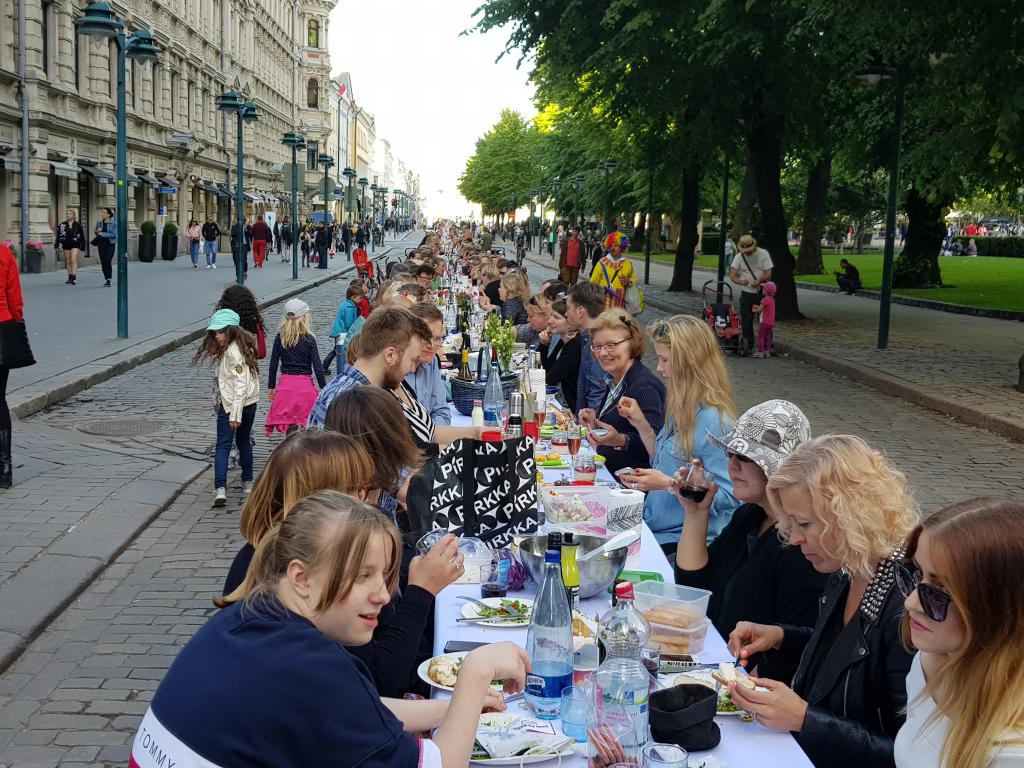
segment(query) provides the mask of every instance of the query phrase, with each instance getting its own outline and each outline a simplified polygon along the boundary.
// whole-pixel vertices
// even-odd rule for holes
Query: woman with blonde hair
[[[676,470],[698,460],[702,463],[704,472],[718,487],[705,537],[709,543],[726,526],[738,504],[732,493],[725,453],[709,442],[708,435],[726,434],[731,428],[736,412],[732,397],[732,387],[717,340],[705,322],[694,316],[677,315],[652,323],[649,327],[658,359],[657,371],[666,383],[667,395],[664,424],[658,433],[651,427],[634,399],[629,397],[620,398],[617,409],[636,430],[650,458],[651,468],[620,477],[626,485],[646,492],[644,518],[667,555],[674,555],[683,525],[683,513],[672,477]]]
[[[485,261],[479,270],[480,290],[478,299],[480,307],[484,312],[500,309],[502,302],[500,295],[500,284],[499,280],[501,276],[498,267]]]
[[[310,329],[310,308],[306,302],[295,297],[285,303],[285,315],[273,344],[268,378],[267,393],[271,406],[267,416],[265,428],[268,436],[275,431],[286,432],[305,426],[319,392],[313,382],[314,374],[321,389],[327,384],[316,340]],[[279,383],[277,377],[279,364],[281,369],[281,378]]]
[[[337,491],[325,489],[302,499],[260,539],[242,590],[242,599],[212,616],[178,654],[156,691],[134,739],[130,761],[141,768],[154,768],[165,764],[223,766],[309,766],[328,754],[334,766],[433,768],[468,765],[481,711],[506,709],[500,692],[490,690],[492,679],[502,679],[507,693],[522,690],[530,662],[523,649],[504,641],[473,651],[464,658],[451,701],[405,701],[376,691],[364,665],[349,649],[369,644],[398,580],[400,539],[395,525],[375,508]],[[433,729],[429,741],[411,734]]]
[[[509,272],[499,278],[499,296],[502,302],[499,311],[500,319],[505,320],[511,320],[513,324],[518,325],[528,323],[528,313],[526,309],[526,304],[532,297],[528,284],[519,272]]]
[[[907,719],[895,740],[895,761],[898,768],[1010,768],[1024,765],[1024,667],[1020,662],[1020,643],[1024,633],[1024,503],[997,499],[976,499],[948,506],[927,518],[910,537],[906,565],[896,564],[897,585],[905,598],[902,631],[906,645],[917,652],[907,678]]]
[[[857,436],[827,435],[806,441],[790,454],[768,482],[769,498],[778,515],[780,536],[801,551],[817,572],[830,574],[814,628],[740,622],[729,637],[729,650],[747,666],[752,655],[776,649],[781,657],[800,658],[791,686],[765,678],[753,678],[762,691],[730,684],[733,701],[768,729],[792,732],[812,763],[820,768],[858,768],[868,765],[893,765],[894,740],[906,717],[906,680],[912,659],[899,638],[904,603],[896,584],[897,565],[905,556],[905,547],[921,516],[902,475],[885,457]]]

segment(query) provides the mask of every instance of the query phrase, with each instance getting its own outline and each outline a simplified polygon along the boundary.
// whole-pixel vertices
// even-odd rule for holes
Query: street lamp
[[[547,190],[543,185],[537,189],[539,206],[538,237],[538,255],[541,255],[543,251],[543,239],[544,211],[544,206]]]
[[[882,79],[891,79],[895,80],[894,134],[895,142],[890,164],[885,238],[877,347],[879,349],[886,349],[888,344],[894,259],[894,244],[896,221],[896,201],[898,189],[905,80],[902,71],[898,68],[872,66],[857,70],[854,74],[860,79],[876,86]]]
[[[227,91],[217,99],[217,108],[222,111],[235,113],[237,117],[237,142],[236,146],[237,162],[236,205],[237,251],[233,251],[236,271],[236,282],[240,285],[244,285],[246,275],[247,249],[244,221],[244,170],[243,157],[244,153],[243,136],[244,123],[256,121],[259,117],[255,102],[245,101],[234,91]]]
[[[572,177],[571,182],[574,192],[573,216],[572,219],[573,227],[578,226],[579,222],[579,194],[580,188],[584,180],[584,176],[581,174],[577,174]]]
[[[117,332],[119,338],[127,338],[127,217],[128,211],[127,188],[126,78],[126,57],[140,63],[154,60],[159,56],[160,50],[147,29],[140,29],[126,36],[124,22],[116,17],[108,4],[104,2],[97,2],[86,7],[82,16],[75,20],[77,32],[85,36],[114,39],[117,47],[116,183],[117,231]],[[23,167],[22,174],[28,173],[28,167]]]
[[[365,192],[366,188],[369,183],[368,179],[365,177],[359,177],[358,182],[360,189],[359,215],[361,220],[365,218]]]
[[[612,157],[599,162],[598,168],[601,172],[604,178],[604,212],[603,231],[606,235],[610,230],[610,219],[611,219],[609,203],[608,180],[609,175],[617,168],[617,163]]]
[[[345,209],[348,215],[348,220],[350,223],[352,219],[351,215],[354,201],[354,193],[353,180],[357,175],[356,171],[350,167],[346,166],[341,173],[348,180],[346,194],[346,202]]]
[[[370,235],[371,237],[371,253],[375,253],[376,237],[377,216],[379,188],[375,181],[370,187],[372,196],[371,229]]]
[[[324,198],[324,204],[323,221],[325,232],[328,232],[328,188],[329,178],[328,173],[330,168],[334,166],[334,158],[325,154],[319,154],[318,159],[318,163],[324,167],[324,186],[323,190]],[[325,270],[328,268],[328,259],[326,253],[321,253],[318,260],[319,261],[318,268]],[[330,247],[330,243],[328,243],[328,250]]]
[[[293,279],[298,279],[298,232],[297,211],[298,179],[297,152],[306,148],[305,140],[303,135],[295,132],[286,132],[281,139],[282,143],[291,148],[292,158],[290,221],[292,240],[292,267]]]

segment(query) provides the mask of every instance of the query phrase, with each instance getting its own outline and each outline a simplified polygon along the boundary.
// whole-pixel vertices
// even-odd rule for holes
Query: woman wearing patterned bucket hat
[[[801,443],[769,481],[769,497],[778,514],[781,539],[798,548],[820,574],[829,574],[816,621],[811,625],[739,623],[729,638],[729,650],[747,666],[751,655],[773,648],[783,657],[800,660],[791,685],[757,676],[758,691],[732,691],[734,701],[767,728],[792,732],[814,766],[836,768],[894,765],[894,739],[906,717],[906,679],[913,659],[901,641],[900,631],[904,605],[896,580],[897,566],[905,560],[906,545],[921,516],[902,475],[885,457],[857,436],[828,435]]]
[[[769,624],[782,623],[800,625],[812,623],[817,615],[817,600],[825,584],[825,576],[817,573],[797,549],[784,546],[778,539],[777,524],[779,512],[768,498],[767,484],[789,454],[811,435],[807,418],[797,406],[785,400],[771,400],[748,409],[735,423],[731,431],[719,437],[706,433],[709,442],[725,452],[734,496],[741,502],[720,534],[709,545],[705,542],[716,498],[720,491],[710,472],[704,475],[713,480],[704,499],[699,504],[679,496],[686,514],[676,554],[676,580],[678,584],[712,590],[707,615],[721,635],[727,637],[741,620]],[[759,673],[777,679],[790,679],[796,662],[769,652],[757,660]],[[685,466],[676,475],[677,483],[686,472]]]

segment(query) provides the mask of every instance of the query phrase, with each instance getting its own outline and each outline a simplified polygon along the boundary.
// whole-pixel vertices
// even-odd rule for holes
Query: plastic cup
[[[560,709],[563,734],[581,743],[587,741],[587,717],[589,700],[588,691],[581,687],[571,686],[562,690],[561,697]]]
[[[573,658],[573,686],[581,686],[591,680],[599,665],[599,653],[597,643],[588,643],[575,652]]]
[[[674,744],[649,743],[642,749],[642,768],[688,768],[688,754],[686,750]]]

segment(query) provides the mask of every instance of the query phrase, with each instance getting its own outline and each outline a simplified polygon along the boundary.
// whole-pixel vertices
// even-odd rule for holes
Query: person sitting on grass
[[[857,290],[861,288],[860,271],[845,258],[840,260],[839,264],[841,269],[834,272],[837,283],[841,290],[850,295],[854,295]]]

